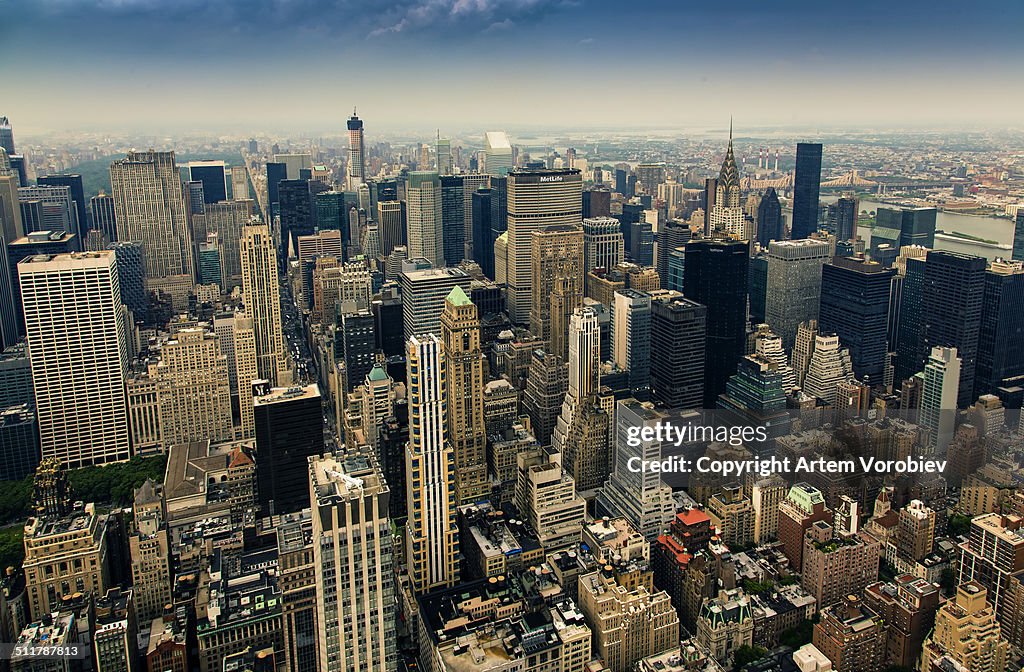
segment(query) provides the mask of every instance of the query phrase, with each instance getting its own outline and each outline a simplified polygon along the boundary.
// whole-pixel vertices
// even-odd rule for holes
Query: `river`
[[[949,212],[939,210],[936,217],[936,229],[948,232],[962,233],[997,242],[1002,245],[1012,246],[1014,231],[1013,220],[985,215],[971,215]],[[1009,258],[1010,249],[998,249],[986,244],[981,244],[968,240],[935,237],[935,249],[946,250],[985,257],[991,260],[998,257]],[[875,211],[879,208],[898,208],[899,206],[868,200],[860,200],[858,206],[860,211]],[[865,240],[866,247],[870,247],[870,231],[860,226],[857,234]],[[821,199],[822,203],[833,203],[839,196],[823,195]]]

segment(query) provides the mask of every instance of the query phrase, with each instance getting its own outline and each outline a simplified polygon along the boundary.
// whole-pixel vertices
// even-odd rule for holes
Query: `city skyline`
[[[723,7],[648,2],[631,5],[624,24],[618,5],[574,0],[407,0],[375,12],[346,1],[323,6],[302,0],[285,3],[178,3],[169,8],[150,0],[51,1],[9,8],[2,48],[6,63],[31,52],[33,67],[12,69],[7,78],[16,92],[5,110],[26,134],[65,130],[139,130],[174,132],[201,127],[213,130],[248,128],[341,132],[353,104],[375,129],[458,128],[485,120],[493,126],[595,128],[617,126],[666,129],[717,126],[732,112],[747,126],[795,127],[951,125],[969,127],[1015,125],[1024,95],[1011,86],[1024,53],[1015,29],[1024,19],[1024,7],[990,1],[964,6],[949,2],[861,3],[855,16],[800,0],[767,7],[746,0]],[[626,105],[628,91],[649,92],[637,105]],[[71,100],[78,102],[73,122],[65,112]],[[970,95],[957,95],[967,80]],[[403,112],[415,104],[415,120]],[[161,40],[141,39],[156,32]]]

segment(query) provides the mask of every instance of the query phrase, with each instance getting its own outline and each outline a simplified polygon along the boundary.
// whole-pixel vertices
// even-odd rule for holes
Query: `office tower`
[[[673,291],[681,292],[683,291],[685,268],[685,245],[674,249],[668,252],[667,267],[667,277],[662,284],[662,288]],[[753,318],[753,306],[750,312]],[[753,277],[753,268],[751,272],[751,277]],[[753,292],[750,293],[753,301]]]
[[[79,221],[78,209],[73,198],[71,187],[63,185],[59,186],[28,186],[18,188],[18,197],[22,204],[23,225],[26,233],[33,230],[62,231],[80,236],[84,230],[85,224]],[[26,218],[26,211],[25,207],[30,204],[36,208],[37,216]]]
[[[851,594],[842,602],[823,609],[819,621],[813,628],[813,645],[832,663],[831,668],[834,672],[882,672],[886,661],[886,635],[889,625],[857,596]]]
[[[774,188],[769,187],[760,200],[757,212],[757,242],[766,249],[771,241],[780,241],[785,239],[785,228],[782,218],[781,205],[777,194]]]
[[[406,211],[408,244],[410,257],[423,257],[439,268],[447,265],[444,254],[441,181],[436,173],[427,171],[415,171],[409,173],[406,191]]]
[[[792,349],[797,329],[800,323],[818,318],[821,288],[822,266],[831,259],[829,242],[806,239],[786,241],[777,241],[770,244],[768,250],[768,266],[765,320],[782,339],[785,348]]]
[[[42,455],[59,460],[70,468],[121,461],[130,458],[125,391],[125,371],[128,365],[129,346],[113,251],[25,259],[18,267],[38,417]]]
[[[126,158],[111,163],[110,174],[114,202],[118,241],[138,241],[142,243],[147,289],[164,289],[171,294],[176,307],[185,304],[193,279],[192,240],[185,210],[185,202],[180,175],[173,152],[129,152]]]
[[[507,301],[509,317],[516,324],[528,324],[533,293],[531,259],[533,233],[549,226],[564,225],[579,226],[581,222],[581,173],[577,170],[524,169],[513,171],[508,178],[507,278]]]
[[[38,177],[36,181],[37,185],[51,187],[67,187],[70,191],[70,196],[77,214],[78,230],[83,236],[89,225],[87,214],[87,204],[85,200],[83,183],[81,174],[61,174],[59,175],[48,175]]]
[[[583,211],[582,215],[584,219],[597,218],[605,218],[611,216],[611,190],[609,187],[597,184],[583,192]]]
[[[305,179],[286,179],[280,181],[278,185],[281,248],[280,252],[281,260],[286,259],[290,252],[297,248],[297,238],[301,235],[310,235],[315,233],[315,228],[312,209],[312,199],[309,188],[309,181]]]
[[[934,248],[934,242],[937,212],[935,207],[920,207],[922,208],[903,209],[900,214],[901,222],[899,248],[914,245],[922,246],[928,248]],[[881,213],[881,208],[876,215]]]
[[[381,241],[381,256],[389,256],[395,248],[406,244],[406,232],[404,219],[405,209],[403,202],[395,200],[390,201],[377,201],[377,220]]]
[[[28,615],[34,622],[58,610],[61,603],[75,593],[105,593],[110,581],[107,547],[108,516],[97,512],[93,503],[72,502],[70,490],[60,461],[45,458],[36,473],[33,491],[37,509],[24,527],[25,558],[23,566],[26,582]]]
[[[725,393],[719,396],[717,406],[728,411],[744,425],[765,428],[768,438],[775,438],[786,433],[790,425],[790,418],[786,410],[786,393],[783,375],[776,362],[762,355],[753,354],[740,359],[736,373],[728,381]],[[745,445],[758,456],[768,448],[764,443],[755,439]]]
[[[259,380],[256,338],[253,319],[242,312],[235,312],[232,317],[231,323],[232,345],[236,383],[233,393],[238,395],[240,414],[239,438],[246,439],[255,437],[254,408],[252,402],[254,381]]]
[[[631,261],[639,265],[646,266],[650,266],[654,264],[654,242],[655,238],[652,223],[647,221],[641,221],[631,223],[629,255]]]
[[[963,378],[961,368],[963,364],[956,348],[935,347],[932,350],[924,370],[923,391],[920,414],[920,424],[929,431],[928,446],[932,452],[942,454],[953,438],[959,394],[958,386]]]
[[[337,353],[337,340],[341,341],[340,353],[344,359],[348,393],[361,384],[374,365],[375,351],[374,318],[368,307],[352,311],[342,312],[337,321],[338,329],[335,335]]]
[[[232,200],[249,200],[249,183],[247,171],[245,165],[235,165],[230,168],[231,182],[231,194]]]
[[[197,269],[197,285],[215,285],[219,288],[222,280],[220,256],[220,250],[216,234],[208,234],[207,240],[199,245],[197,253],[198,260]]]
[[[794,485],[779,506],[778,538],[783,545],[783,551],[794,571],[802,567],[804,536],[809,527],[818,521],[830,521],[833,515],[826,506],[821,491],[806,483],[801,482]]]
[[[492,280],[496,278],[495,242],[507,229],[507,177],[490,177],[490,183],[493,187],[481,187],[474,193],[470,195],[470,215],[472,231],[471,243],[474,260],[479,263],[485,275]],[[500,261],[505,262],[504,255]]]
[[[348,184],[348,189],[354,189],[365,182],[366,178],[365,171],[365,155],[363,121],[357,117],[354,108],[353,115],[347,121],[347,126],[349,139]]]
[[[560,453],[567,472],[573,477],[578,491],[589,491],[600,487],[608,472],[608,446],[611,399],[609,394],[607,407],[602,409],[602,400],[597,399],[600,382],[600,330],[597,313],[592,308],[579,308],[573,314],[570,322],[567,390],[551,438],[553,449]]]
[[[974,396],[978,397],[984,394],[996,394],[1000,387],[1014,387],[1024,376],[1024,272],[1019,263],[996,262],[991,263],[985,275],[985,285],[979,341]]]
[[[664,298],[657,298],[651,302],[650,347],[650,382],[653,399],[659,404],[668,408],[700,408],[703,400],[707,315],[707,310],[704,306],[677,295]]]
[[[836,333],[841,343],[850,350],[853,373],[859,379],[874,385],[882,383],[889,349],[886,336],[889,314],[890,289],[895,272],[875,262],[862,259],[836,257],[822,267],[820,306],[818,320],[820,329],[825,332]]]
[[[465,257],[465,203],[463,177],[445,174],[440,178],[441,200],[441,211],[444,266],[456,266]]]
[[[171,585],[170,552],[168,532],[165,522],[166,514],[162,496],[162,486],[147,479],[134,493],[132,530],[128,540],[132,566],[133,594],[137,617],[141,623],[149,622],[162,615],[165,607],[171,601]]]
[[[205,208],[205,216],[208,232],[217,236],[222,279],[222,289],[227,292],[241,284],[241,268],[240,247],[241,233],[244,226],[252,221],[256,202],[249,200],[235,199],[235,200],[209,204]]]
[[[201,182],[203,187],[203,203],[216,203],[227,200],[227,177],[224,161],[210,160],[188,162],[187,167],[189,181]]]
[[[637,203],[624,203],[622,206],[622,212],[616,216],[620,224],[620,229],[623,234],[625,248],[632,251],[632,225],[643,220],[644,220],[644,205]]]
[[[1024,261],[1024,208],[1019,208],[1016,214],[1014,228],[1014,234],[1012,242],[1012,259],[1016,261]]]
[[[12,168],[8,154],[0,148],[0,222],[3,226],[2,231],[5,242],[11,242],[26,235],[22,221],[19,195],[20,181],[16,171]]]
[[[819,197],[821,174],[822,145],[818,143],[797,143],[796,162],[794,181],[793,217],[791,229],[791,238],[795,240],[807,238],[818,229]]]
[[[425,268],[425,269],[402,271],[399,277],[401,292],[403,329],[406,340],[414,335],[420,335],[429,333],[440,334],[440,317],[447,297],[457,285],[467,294],[471,291],[472,278],[461,269],[457,268]]]
[[[848,595],[858,594],[868,585],[877,580],[882,545],[874,538],[854,536],[841,540],[835,536],[835,530],[829,522],[819,521],[810,525],[803,540],[802,586],[823,608],[840,602]]]
[[[566,360],[537,348],[530,353],[525,389],[523,395],[523,408],[530,417],[534,435],[542,446],[549,444],[568,385],[568,370]]]
[[[815,334],[813,350],[809,359],[802,386],[804,393],[821,400],[830,406],[835,406],[839,383],[852,381],[853,374],[849,351],[841,346],[838,336],[831,334]]]
[[[624,260],[624,243],[619,223],[616,219],[606,216],[583,219],[584,273],[588,273],[595,268],[612,269]]]
[[[925,273],[926,262],[924,258],[911,257],[904,260],[904,272],[894,276],[890,300],[890,349],[896,352],[894,379],[899,382],[906,380],[922,369],[925,353],[921,352],[922,342],[922,321],[925,308],[924,301]]]
[[[735,160],[733,151],[732,128],[731,123],[729,141],[725,158],[715,185],[715,194],[713,206],[710,202],[705,210],[708,218],[708,225],[705,231],[718,231],[723,232],[732,238],[743,239],[746,228],[745,219],[740,200],[741,192],[739,180],[739,173]]]
[[[642,186],[644,194],[653,195],[657,195],[658,191],[657,187],[665,182],[666,178],[666,167],[664,163],[642,163],[637,165],[635,171],[637,178],[637,182]]]
[[[1012,514],[986,513],[972,519],[967,541],[958,544],[957,583],[964,584],[970,581],[979,582],[988,593],[988,601],[993,605],[997,617],[1005,629],[1006,637],[1018,647],[1024,639],[1024,612],[1020,608],[1024,587],[1024,538],[1021,516]]]
[[[114,253],[122,304],[127,306],[133,315],[136,323],[143,323],[147,321],[148,300],[146,296],[143,253],[142,243],[134,241],[118,241],[111,244],[110,248]]]
[[[271,208],[271,214],[277,212],[276,206],[279,202],[279,185],[281,181],[288,179],[287,171],[287,167],[284,163],[274,162],[267,162],[266,167],[266,179],[268,195],[268,202]]]
[[[851,195],[840,197],[833,206],[830,206],[830,220],[832,231],[839,242],[855,240],[857,236],[857,225],[859,213],[857,199]]]
[[[310,502],[313,508],[313,565],[316,587],[316,618],[319,662],[316,668],[325,672],[342,672],[361,669],[382,671],[397,669],[395,574],[393,567],[393,538],[388,511],[392,494],[375,460],[368,454],[349,453],[336,456],[311,457],[308,465]]]
[[[611,310],[611,330],[612,360],[618,368],[629,372],[629,388],[634,397],[644,401],[650,393],[651,383],[652,300],[650,295],[633,289],[623,289],[615,292]]]
[[[583,303],[583,230],[578,226],[570,225],[546,226],[533,233],[532,248],[532,296],[530,316],[531,332],[545,343],[546,350],[563,358],[567,357],[569,319],[575,309]]]
[[[718,396],[725,391],[726,382],[735,371],[738,360],[746,353],[746,326],[748,255],[748,246],[740,241],[700,240],[688,243],[685,250],[684,291],[687,299],[711,308],[706,314],[706,341],[703,391],[705,408],[713,408]]]
[[[273,387],[264,380],[254,385],[254,421],[255,426],[257,487],[260,505],[265,516],[294,512],[310,506],[307,461],[309,457],[322,454],[324,450],[323,423],[320,391],[316,384],[300,387]]]
[[[691,232],[688,223],[676,220],[670,220],[660,226],[657,235],[657,271],[663,288],[669,288],[669,259],[672,252],[677,249],[686,245],[691,238]]]
[[[505,131],[490,131],[485,133],[485,168],[487,173],[494,176],[504,176],[510,173],[514,166],[512,145]]]
[[[176,444],[208,440],[215,442],[228,441],[233,438],[234,432],[232,420],[227,358],[221,351],[218,337],[207,328],[190,328],[178,330],[161,348],[159,364],[150,368],[151,376],[157,380],[160,433],[164,449]]]
[[[655,427],[664,422],[668,415],[654,409],[653,404],[632,399],[624,399],[617,402],[615,416],[616,423],[614,461],[613,469],[605,486],[598,495],[597,504],[599,512],[604,511],[611,515],[624,517],[649,541],[655,539],[669,524],[675,515],[671,488],[663,482],[659,473],[647,471],[638,474],[635,470],[635,463],[638,459],[649,464],[663,459],[662,444],[658,439],[634,441],[629,437],[635,437],[636,428]]]
[[[4,149],[8,155],[12,155],[16,154],[13,134],[13,130],[8,117],[4,116],[0,118],[0,148]]]
[[[924,271],[924,278],[919,353],[921,357],[938,346],[955,348],[961,361],[957,407],[968,407],[974,400],[974,387],[985,280],[985,258],[943,251],[930,251],[927,255]],[[907,289],[906,282],[903,289],[906,295]]]
[[[536,532],[541,546],[548,552],[577,547],[581,539],[581,530],[586,514],[586,501],[577,494],[574,481],[562,465],[562,455],[547,446],[520,453],[516,456],[517,478],[514,501],[527,525]]]
[[[1009,644],[1003,637],[1001,624],[990,606],[991,598],[985,586],[975,580],[958,585],[956,599],[945,602],[937,611],[934,628],[922,646],[920,670],[946,669],[965,670],[972,672],[1004,672],[1008,667],[1010,657]]]
[[[79,251],[79,240],[77,236],[61,231],[52,232],[46,231],[29,231],[25,237],[8,243],[6,253],[6,258],[8,262],[8,269],[16,314],[19,327],[23,329],[24,321],[20,297],[20,289],[17,279],[17,264],[27,257],[43,254],[48,255],[65,254]]]
[[[818,324],[816,320],[812,320],[799,326],[790,359],[791,366],[795,377],[796,385],[802,387],[810,366],[810,360],[813,355],[818,331]],[[781,338],[778,345],[781,349]]]
[[[908,505],[899,511],[896,533],[896,545],[899,552],[906,558],[919,562],[932,552],[935,538],[936,512],[919,500],[912,500]]]
[[[464,237],[466,245],[466,256],[472,258],[474,254],[475,246],[473,215],[473,195],[479,190],[490,188],[492,180],[500,181],[503,185],[507,184],[507,178],[498,178],[482,173],[464,173],[460,175],[463,181],[464,213],[465,220],[464,227]]]
[[[35,471],[41,458],[38,427],[34,407],[29,403],[0,407],[0,481],[19,481]]]
[[[438,137],[435,144],[436,149],[437,171],[441,176],[454,174],[453,167],[451,149],[451,143],[450,139]]]
[[[447,296],[440,320],[440,333],[447,376],[447,426],[449,439],[454,453],[454,477],[457,506],[482,501],[489,495],[485,449],[486,445],[483,404],[484,377],[480,335],[480,323],[477,309],[461,287],[455,286]]]
[[[455,465],[454,452],[448,437],[446,422],[449,384],[443,344],[435,334],[412,335],[407,341],[406,356],[407,361],[410,435],[406,450],[408,521],[406,528],[406,565],[415,593],[427,592],[435,588],[455,585],[459,580],[459,544],[456,520],[454,476]]]
[[[327,640],[318,633],[317,611],[319,602],[316,575],[315,553],[324,535],[317,536],[314,542],[313,517],[311,509],[282,516],[276,526],[276,549],[278,561],[278,586],[280,590],[284,669],[291,672],[307,669],[316,669],[318,662],[318,642]],[[311,507],[316,506],[315,495],[311,500]],[[333,522],[333,515],[327,514],[327,521]],[[322,518],[320,524],[323,530],[326,521]]]
[[[241,238],[242,297],[247,316],[252,319],[255,338],[258,372],[260,378],[271,382],[272,386],[286,379],[286,354],[283,335],[277,263],[273,238],[267,225],[254,223],[243,227]]]

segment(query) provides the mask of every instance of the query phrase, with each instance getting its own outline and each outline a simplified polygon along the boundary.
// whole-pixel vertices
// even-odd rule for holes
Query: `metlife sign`
[[[541,176],[539,179],[540,182],[559,182],[563,181],[563,175],[551,175],[549,176]]]

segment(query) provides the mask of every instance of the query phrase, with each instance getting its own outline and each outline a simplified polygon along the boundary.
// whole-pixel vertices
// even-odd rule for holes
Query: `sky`
[[[861,0],[857,2],[753,0],[652,2],[645,0],[185,0],[0,0],[0,112],[25,134],[69,130],[341,132],[354,106],[370,129],[440,128],[449,133],[468,127],[613,129],[636,128],[681,129],[723,125],[730,114],[742,126],[886,128],[945,125],[963,128],[1007,128],[1024,126],[1024,39],[1024,3],[1019,0]]]

